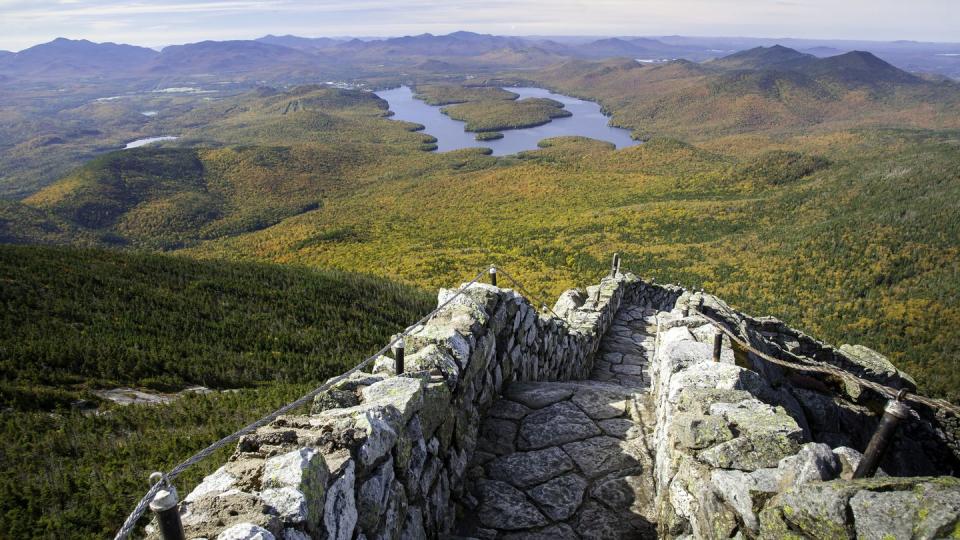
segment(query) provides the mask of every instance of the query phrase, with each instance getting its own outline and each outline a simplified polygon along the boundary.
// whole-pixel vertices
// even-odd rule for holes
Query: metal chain
[[[901,391],[878,383],[860,378],[844,370],[821,363],[815,364],[803,364],[787,361],[777,358],[758,350],[736,335],[722,324],[704,313],[698,312],[703,317],[743,348],[765,360],[785,368],[833,375],[866,388],[873,390],[892,399],[896,399]],[[940,409],[960,418],[960,409],[944,400],[931,398],[907,392],[903,399],[935,409]]]
[[[472,285],[477,282],[486,273],[486,269],[477,274],[472,280],[461,286],[458,291],[435,309],[392,339],[387,345],[346,372],[329,380],[309,393],[210,445],[182,462],[164,476],[168,481],[172,481],[184,471],[226,445],[255,430],[271,422],[280,416],[312,401],[317,395],[362,369],[386,352],[418,326],[429,320],[467,290]],[[114,540],[125,540],[133,531],[155,495],[161,488],[163,482],[156,482],[141,499],[127,518],[116,535]]]

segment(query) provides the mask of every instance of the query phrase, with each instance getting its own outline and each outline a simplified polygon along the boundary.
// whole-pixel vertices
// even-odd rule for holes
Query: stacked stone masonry
[[[405,374],[395,375],[392,358],[379,358],[370,373],[357,373],[318,396],[309,414],[285,416],[241,440],[232,458],[185,497],[180,510],[187,538],[289,540],[312,538],[344,540],[464,538],[645,538],[649,537],[750,538],[756,537],[871,538],[936,538],[959,534],[960,483],[956,480],[955,432],[932,411],[917,411],[882,464],[886,476],[869,480],[848,480],[877,421],[879,397],[840,382],[799,377],[724,344],[720,362],[711,361],[714,330],[700,312],[717,319],[761,351],[790,360],[827,362],[882,384],[912,388],[912,381],[878,354],[861,347],[830,348],[772,319],[754,319],[734,311],[713,296],[646,282],[630,274],[618,274],[582,291],[566,291],[552,309],[559,317],[540,314],[515,291],[475,283],[426,324],[412,329],[406,340]],[[445,302],[455,291],[440,290],[439,302]]]

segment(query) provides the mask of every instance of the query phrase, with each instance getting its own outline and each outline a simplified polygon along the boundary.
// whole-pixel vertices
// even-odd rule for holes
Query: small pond
[[[129,149],[141,147],[147,145],[158,142],[177,139],[179,137],[173,136],[160,136],[156,137],[151,137],[139,139],[127,143],[124,149]]]

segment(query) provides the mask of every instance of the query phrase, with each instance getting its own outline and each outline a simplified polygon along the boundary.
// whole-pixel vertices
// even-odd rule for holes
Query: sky
[[[206,40],[250,39],[269,34],[292,34],[310,37],[329,36],[399,36],[428,32],[438,34],[461,30],[508,35],[568,35],[619,36],[667,35],[781,37],[836,39],[946,41],[960,43],[960,0],[192,0],[0,0],[0,50],[18,50],[59,37],[128,43],[153,47]]]

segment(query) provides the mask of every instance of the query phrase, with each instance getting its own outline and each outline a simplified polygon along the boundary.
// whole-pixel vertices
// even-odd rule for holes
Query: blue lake
[[[538,148],[537,143],[546,138],[562,136],[582,136],[609,142],[620,148],[636,145],[641,143],[630,138],[630,130],[608,126],[609,118],[603,114],[599,104],[533,87],[509,87],[504,89],[519,95],[519,99],[531,97],[545,97],[561,102],[573,116],[554,119],[549,123],[535,127],[502,131],[504,138],[490,141],[476,141],[474,133],[464,131],[464,122],[454,120],[440,112],[441,107],[429,105],[413,96],[413,91],[409,87],[404,86],[394,89],[376,92],[378,96],[387,101],[393,114],[392,119],[418,123],[425,126],[424,132],[437,138],[438,151],[447,151],[472,147],[485,147],[493,149],[493,155],[507,155]]]

